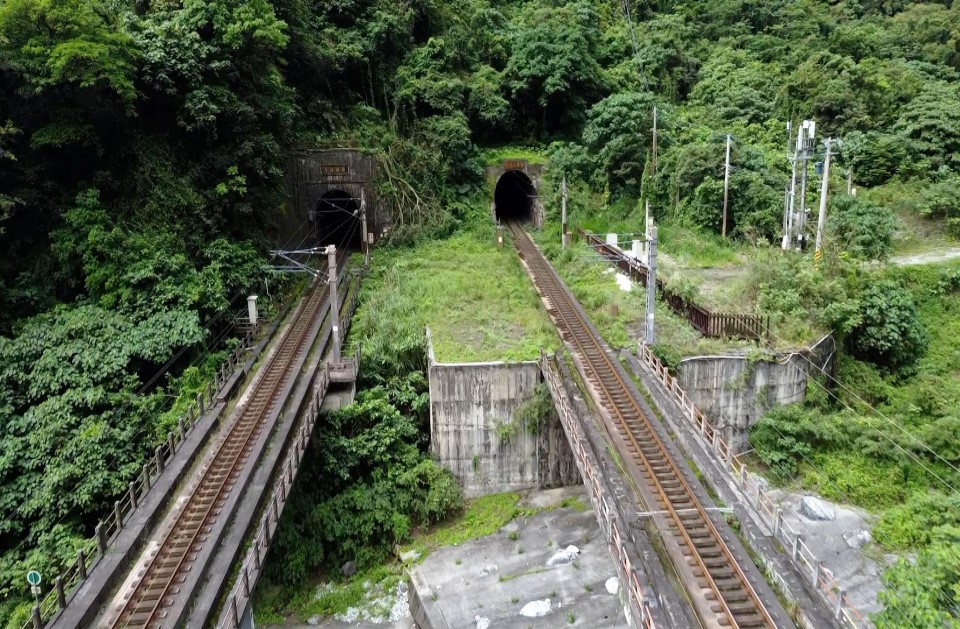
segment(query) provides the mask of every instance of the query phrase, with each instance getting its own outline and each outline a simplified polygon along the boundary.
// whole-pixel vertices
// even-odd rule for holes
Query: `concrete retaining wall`
[[[764,360],[754,361],[743,355],[729,355],[694,357],[681,361],[676,371],[678,379],[689,396],[706,415],[724,430],[725,437],[738,451],[746,448],[746,430],[773,406],[801,402],[805,396],[808,377],[819,372],[818,367],[831,372],[836,343],[830,334],[808,349],[778,355],[776,360]]]
[[[528,430],[515,415],[518,408],[534,396],[536,388],[543,380],[538,362],[436,363],[431,347],[429,369],[431,450],[435,458],[452,472],[461,484],[467,497],[527,489],[555,487],[580,483],[576,465],[557,415],[552,411],[537,431]]]

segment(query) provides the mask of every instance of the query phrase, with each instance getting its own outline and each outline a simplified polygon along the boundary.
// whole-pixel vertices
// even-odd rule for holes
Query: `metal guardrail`
[[[772,530],[774,538],[783,545],[801,573],[809,575],[810,583],[832,608],[836,619],[846,626],[858,629],[871,626],[868,618],[851,603],[846,593],[803,540],[803,536],[784,520],[782,510],[768,494],[761,483],[751,478],[745,462],[720,435],[720,431],[705,416],[679,385],[678,381],[651,351],[647,346],[641,343],[638,347],[638,355],[642,363],[648,367],[681,408],[715,456],[720,460],[737,485],[750,500],[748,504]]]
[[[279,525],[280,518],[286,505],[294,481],[299,471],[302,460],[320,412],[321,404],[331,382],[329,362],[323,369],[316,385],[316,391],[281,469],[280,477],[276,482],[265,513],[255,534],[250,547],[242,561],[235,584],[227,595],[225,604],[216,627],[220,629],[236,629],[239,625],[241,617],[240,613],[249,602],[262,571],[267,551]],[[346,312],[337,319],[341,330],[347,331],[357,308],[360,280],[357,279]],[[354,354],[356,374],[359,370],[361,352],[358,344]]]
[[[574,415],[559,375],[542,348],[541,351],[541,369],[555,404],[581,476],[589,490],[590,499],[606,537],[615,562],[621,583],[628,584],[625,590],[632,611],[642,629],[655,629],[649,602],[645,598],[636,572],[633,568],[626,549],[627,541],[621,532],[617,522],[619,515],[610,505],[606,497],[607,493],[602,482],[602,473],[597,470],[592,449]]]
[[[714,312],[692,303],[683,297],[667,289],[658,277],[656,286],[663,296],[665,301],[674,312],[687,319],[691,325],[706,337],[719,338],[733,338],[753,340],[760,340],[764,337],[766,330],[763,317],[757,315]],[[616,246],[607,243],[597,236],[578,227],[578,234],[589,242],[592,248],[639,284],[645,285],[647,281],[648,267]]]
[[[185,416],[178,421],[176,429],[168,432],[166,440],[155,448],[153,455],[143,466],[139,475],[128,484],[127,490],[114,504],[112,512],[95,526],[95,535],[78,551],[76,560],[53,580],[53,587],[32,609],[30,619],[21,625],[21,629],[42,629],[45,622],[54,620],[57,616],[71,601],[79,588],[106,553],[138,506],[146,497],[155,482],[181,449],[187,438],[206,411],[215,406],[217,397],[242,361],[242,354],[253,344],[254,330],[246,332],[241,344],[228,357],[215,374],[214,381],[208,384],[188,408]]]
[[[320,413],[320,405],[330,383],[329,369],[324,365],[316,390],[305,418],[281,467],[280,477],[270,498],[266,510],[248,551],[241,564],[236,582],[227,597],[225,609],[217,625],[218,629],[231,629],[239,627],[240,617],[237,613],[248,604],[263,568],[266,555],[272,540],[279,526],[280,518],[288,500],[293,483],[297,475],[312,432]]]

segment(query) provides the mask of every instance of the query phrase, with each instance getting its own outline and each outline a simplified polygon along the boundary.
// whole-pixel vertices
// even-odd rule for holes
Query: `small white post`
[[[258,308],[257,304],[258,296],[256,295],[250,295],[247,299],[249,321],[251,326],[256,326],[258,321]]]

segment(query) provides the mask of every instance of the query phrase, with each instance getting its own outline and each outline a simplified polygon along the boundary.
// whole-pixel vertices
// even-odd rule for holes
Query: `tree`
[[[706,60],[700,70],[697,81],[690,94],[689,103],[700,106],[715,116],[717,121],[723,123],[739,122],[761,124],[773,114],[775,102],[769,95],[769,87],[780,80],[779,68],[753,60],[742,51],[731,51],[713,56]]]
[[[895,220],[893,214],[888,208],[850,195],[841,194],[833,196],[830,200],[828,214],[828,228],[836,246],[860,259],[867,260],[883,260],[890,254],[895,226]]]
[[[955,85],[939,82],[935,82],[927,85],[904,107],[895,128],[901,136],[910,140],[920,155],[928,161],[930,170],[935,171],[945,166],[955,170],[960,168],[960,91]]]
[[[523,12],[522,22],[514,30],[511,42],[511,55],[503,72],[520,116],[525,116],[529,126],[550,132],[581,121],[588,106],[600,91],[602,72],[597,59],[599,31],[597,14],[590,3],[582,0],[559,7],[545,6]]]
[[[929,218],[944,220],[952,233],[960,237],[960,176],[950,176],[925,186],[921,192],[917,208],[921,215]]]
[[[598,156],[604,172],[607,191],[638,193],[649,149],[649,140],[652,127],[652,114],[655,103],[654,96],[648,92],[624,92],[609,96],[592,107],[587,114],[588,120],[583,132],[583,143]]]
[[[863,293],[861,299],[861,320],[851,331],[847,340],[852,353],[859,358],[898,373],[907,374],[926,349],[927,337],[911,295],[899,284],[891,280],[882,280],[870,284]]]
[[[909,143],[900,136],[886,133],[854,131],[844,135],[841,154],[844,163],[854,171],[857,183],[869,186],[882,185],[903,171],[910,172]]]

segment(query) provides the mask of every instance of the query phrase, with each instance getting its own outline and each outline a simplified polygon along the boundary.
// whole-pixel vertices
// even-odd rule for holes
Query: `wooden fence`
[[[764,320],[760,315],[721,313],[713,312],[695,304],[666,288],[661,280],[657,277],[657,287],[667,304],[674,312],[683,317],[698,331],[706,337],[762,340],[767,332]],[[638,260],[628,255],[619,247],[608,244],[596,235],[578,228],[579,235],[586,240],[592,248],[639,284],[647,285],[648,267]]]

